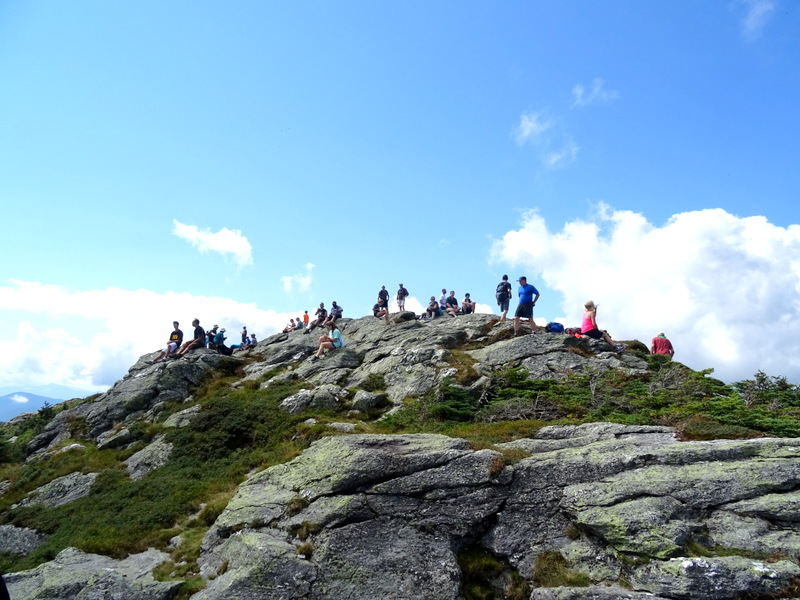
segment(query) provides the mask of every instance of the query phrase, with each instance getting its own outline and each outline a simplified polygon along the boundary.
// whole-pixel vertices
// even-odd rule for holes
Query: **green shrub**
[[[565,558],[560,553],[553,551],[546,551],[538,554],[534,566],[532,577],[532,583],[537,587],[559,587],[563,586],[572,587],[584,587],[588,586],[592,583],[590,578],[584,574],[570,569]]]

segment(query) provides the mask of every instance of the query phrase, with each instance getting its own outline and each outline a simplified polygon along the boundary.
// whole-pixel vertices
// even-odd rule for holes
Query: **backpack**
[[[506,298],[510,298],[511,294],[510,293],[510,285],[505,280],[497,285],[496,290],[496,300],[505,300]]]
[[[564,333],[565,331],[563,324],[556,322],[549,322],[545,327],[545,331],[547,332],[560,333]]]
[[[217,351],[219,354],[228,356],[232,355],[233,351],[233,349],[228,347],[223,344],[217,344]]]

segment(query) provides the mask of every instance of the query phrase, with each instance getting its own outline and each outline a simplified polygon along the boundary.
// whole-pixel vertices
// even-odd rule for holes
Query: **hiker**
[[[377,297],[379,300],[383,300],[383,305],[387,310],[387,315],[388,315],[389,301],[389,292],[386,290],[385,285],[382,285]]]
[[[213,341],[214,346],[218,353],[224,355],[232,355],[233,349],[226,346],[224,342],[227,339],[224,334],[227,330],[225,328],[221,328],[215,335]]]
[[[251,333],[246,341],[244,345],[246,350],[252,347],[255,347],[257,343],[256,335]]]
[[[409,296],[409,292],[401,282],[399,288],[397,292],[396,299],[399,311],[405,311],[405,299]]]
[[[151,365],[157,361],[166,362],[170,353],[174,353],[182,343],[183,339],[183,333],[179,328],[179,322],[174,320],[173,325],[174,329],[171,333],[165,348],[162,349],[160,353],[155,359],[148,361]]]
[[[303,329],[307,329],[309,325],[309,315],[307,310],[305,310],[303,316]]]
[[[296,327],[295,322],[293,318],[290,318],[290,323],[283,329],[282,333],[287,333],[296,329]]]
[[[336,326],[335,322],[331,321],[324,324],[328,331],[327,335],[320,336],[319,341],[319,347],[317,353],[311,358],[312,362],[319,360],[319,359],[326,350],[331,350],[344,347],[345,344],[340,331]]]
[[[457,299],[455,296],[455,292],[451,290],[449,296],[446,297],[445,302],[445,309],[451,317],[456,317],[459,313],[459,304]]]
[[[308,334],[312,330],[318,326],[322,326],[325,321],[328,313],[324,306],[324,302],[321,302],[318,309],[315,312],[315,318],[305,330],[303,334]]]
[[[659,332],[656,337],[651,340],[650,354],[664,354],[673,357],[674,355],[674,349],[669,339],[668,340],[663,332]]]
[[[341,318],[343,313],[343,309],[338,305],[336,301],[333,300],[331,310],[327,318],[324,323],[330,322],[334,322],[337,318]]]
[[[206,331],[206,338],[205,343],[206,347],[213,350],[216,349],[214,341],[216,335],[217,335],[219,327],[216,323],[210,330]]]
[[[205,344],[205,331],[200,325],[199,319],[195,319],[191,322],[194,327],[194,335],[193,339],[184,343],[176,353],[175,356],[182,356],[191,350],[198,347],[203,347]]]
[[[514,336],[520,335],[520,320],[523,318],[528,318],[532,334],[537,330],[533,318],[533,309],[540,295],[534,286],[527,283],[527,278],[523,275],[517,280],[521,286],[518,289],[519,303],[515,313],[514,324]]]
[[[512,295],[512,287],[508,280],[508,275],[504,274],[502,277],[502,281],[496,286],[496,299],[501,311],[501,322],[505,321]]]
[[[442,288],[442,293],[439,299],[439,306],[442,311],[443,315],[446,310],[446,306],[447,292],[445,288]]]
[[[245,345],[248,335],[246,326],[243,326],[241,333],[241,345]]]
[[[476,308],[476,303],[470,299],[470,293],[466,293],[461,307],[463,315],[474,313]]]
[[[376,303],[373,307],[373,315],[377,318],[384,317],[386,322],[389,323],[389,311],[383,299],[379,298]]]
[[[434,319],[439,316],[443,314],[440,307],[439,303],[436,299],[435,296],[431,296],[429,304],[426,310],[427,318],[430,319]]]
[[[591,299],[585,303],[585,310],[581,327],[581,335],[589,337],[593,339],[603,339],[605,342],[614,347],[615,351],[620,352],[624,349],[624,345],[615,343],[607,332],[599,330],[596,323],[596,314],[598,306]]]
[[[303,323],[301,319],[301,317],[298,317],[295,322],[295,330],[302,330],[303,328]]]

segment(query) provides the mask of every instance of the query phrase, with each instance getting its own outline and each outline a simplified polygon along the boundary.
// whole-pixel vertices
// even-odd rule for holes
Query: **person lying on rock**
[[[328,331],[327,335],[320,336],[319,341],[319,347],[317,353],[311,358],[312,362],[317,361],[326,351],[344,347],[344,341],[341,333],[332,320],[324,324]]]

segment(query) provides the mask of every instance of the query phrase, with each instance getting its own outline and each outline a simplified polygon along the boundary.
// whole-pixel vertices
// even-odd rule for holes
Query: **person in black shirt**
[[[179,323],[176,321],[173,322],[174,329],[171,333],[165,348],[161,352],[155,359],[148,361],[151,364],[160,360],[165,362],[168,358],[169,354],[174,353],[181,345],[183,341],[183,333],[179,328]]]
[[[204,347],[205,343],[205,331],[200,325],[199,319],[195,319],[191,322],[194,327],[194,335],[193,339],[184,343],[175,355],[178,356],[182,356],[194,348]]]

